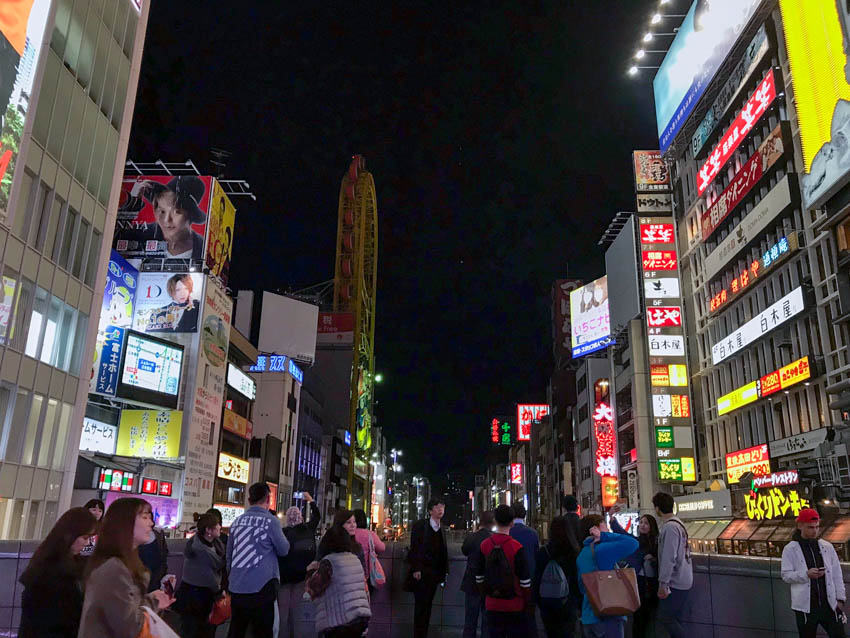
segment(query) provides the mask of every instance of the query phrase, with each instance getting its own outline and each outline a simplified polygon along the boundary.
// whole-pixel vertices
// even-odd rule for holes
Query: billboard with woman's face
[[[233,242],[235,215],[235,208],[225,193],[218,181],[214,180],[213,193],[210,209],[208,235],[206,255],[206,263],[210,273],[220,278],[225,285],[228,281]]]
[[[192,175],[176,176],[139,176],[123,179],[114,238],[114,249],[126,258],[175,259],[201,261],[204,257],[208,215],[213,178]]]

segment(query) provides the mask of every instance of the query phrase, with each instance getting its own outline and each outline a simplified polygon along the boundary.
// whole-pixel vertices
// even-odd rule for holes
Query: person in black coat
[[[162,578],[166,575],[168,568],[167,560],[168,558],[168,551],[164,532],[154,527],[151,532],[150,542],[138,547],[138,554],[141,561],[150,573],[150,577],[147,594],[160,589]]]
[[[532,595],[539,608],[547,638],[564,638],[572,636],[576,626],[578,608],[581,597],[578,582],[576,559],[581,548],[566,516],[557,516],[550,522],[549,539],[546,545],[538,549],[532,584]],[[560,566],[566,577],[569,589],[568,596],[562,600],[540,599],[540,586],[548,563],[553,560]]]
[[[431,498],[427,507],[430,518],[418,521],[412,526],[410,547],[408,555],[409,573],[407,588],[414,592],[414,638],[426,638],[430,621],[433,599],[440,584],[444,582],[448,571],[448,555],[445,535],[440,524],[445,511],[445,503],[439,499]]]
[[[462,545],[462,554],[467,557],[467,566],[461,584],[461,589],[465,594],[465,618],[463,634],[463,638],[476,638],[479,615],[481,619],[481,634],[482,638],[487,635],[486,615],[484,611],[484,598],[481,594],[475,580],[475,575],[470,567],[476,563],[475,557],[480,553],[480,544],[492,534],[492,529],[495,523],[493,511],[486,511],[479,514],[478,530],[467,536]]]
[[[279,558],[280,581],[281,585],[278,596],[280,638],[296,637],[295,611],[303,599],[307,569],[316,557],[316,532],[321,516],[319,509],[309,492],[304,492],[303,496],[309,507],[309,519],[304,521],[302,512],[298,507],[292,506],[286,512],[283,532],[290,544],[290,549],[287,555]]]
[[[18,636],[22,638],[77,638],[83,605],[83,592],[82,588],[84,561],[79,555],[97,529],[97,519],[86,509],[81,507],[71,509],[61,516],[47,537],[39,546],[19,580],[23,584],[21,619]]]

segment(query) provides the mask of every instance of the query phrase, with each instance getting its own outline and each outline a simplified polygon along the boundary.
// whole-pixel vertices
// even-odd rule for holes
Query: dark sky
[[[332,278],[339,184],[353,154],[363,154],[377,184],[379,235],[376,365],[386,381],[378,388],[376,414],[392,444],[404,449],[404,470],[430,474],[483,471],[488,443],[488,416],[510,412],[516,401],[543,400],[551,362],[549,291],[552,280],[566,275],[589,278],[603,275],[603,258],[597,240],[617,210],[632,210],[630,150],[656,147],[650,76],[631,80],[624,73],[656,2],[644,0],[449,3],[438,8],[433,2],[376,3],[370,10],[361,2],[195,1],[153,2],[128,157],[138,161],[191,159],[206,169],[212,146],[232,152],[226,176],[248,180],[258,203],[238,200],[231,287],[297,290]]]

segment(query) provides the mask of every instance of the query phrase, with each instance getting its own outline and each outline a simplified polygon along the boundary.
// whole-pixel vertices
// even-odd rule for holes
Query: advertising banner
[[[572,335],[570,301],[570,293],[581,287],[581,280],[575,279],[559,279],[554,282],[552,290],[553,345],[556,359],[567,360],[572,357]]]
[[[99,452],[108,455],[115,454],[118,427],[110,424],[86,417],[84,417],[79,449],[83,451]]]
[[[638,194],[636,198],[638,213],[672,213],[672,193],[653,193],[651,194]]]
[[[669,170],[665,161],[658,150],[635,150],[633,154],[633,163],[636,193],[650,193],[659,191],[663,192],[671,190]]]
[[[93,381],[94,385],[92,392],[96,393],[115,396],[120,376],[120,365],[124,340],[125,329],[114,327],[108,327],[105,331],[102,341],[102,345],[95,361]]]
[[[245,418],[228,409],[225,409],[222,424],[225,429],[238,435],[244,438],[252,439],[253,429],[252,423]]]
[[[235,208],[217,180],[213,180],[213,193],[210,205],[209,227],[207,235],[206,264],[211,274],[220,278],[226,287],[228,280],[232,252],[235,218]]]
[[[250,465],[248,460],[241,459],[224,453],[220,453],[217,468],[217,476],[223,479],[245,484],[249,482],[249,473]]]
[[[751,520],[795,519],[802,509],[811,507],[810,501],[802,490],[798,488],[782,488],[776,487],[774,488],[745,492],[746,516]]]
[[[850,43],[850,8],[846,3],[833,0],[780,0],[780,7],[792,79],[804,164],[804,173],[801,178],[803,204],[805,208],[819,207],[845,183],[850,172],[850,155],[847,151],[847,139],[850,134],[850,86],[846,73]]]
[[[722,416],[765,397],[811,378],[811,368],[808,355],[791,363],[737,389],[717,399],[718,416]]]
[[[572,354],[574,358],[608,347],[611,343],[607,275],[570,292],[571,326],[572,334],[571,342]]]
[[[204,252],[212,177],[199,177],[194,175],[174,176],[125,176],[120,195],[113,247],[126,258],[178,259],[200,261],[204,258]]]
[[[256,397],[256,384],[254,380],[231,363],[228,363],[227,384],[248,399],[253,401]]]
[[[175,459],[179,457],[183,412],[170,410],[122,410],[120,417],[116,453],[121,456],[162,459]]]
[[[127,328],[131,327],[134,310],[135,299],[139,282],[139,274],[138,270],[121,257],[116,251],[112,250],[106,273],[107,276],[99,322],[99,333],[105,331],[108,326]]]
[[[709,155],[699,171],[697,178],[697,190],[699,196],[703,194],[732,156],[734,152],[747,137],[755,125],[761,118],[775,99],[777,94],[777,89],[773,69],[771,69],[758,86],[736,118]]]
[[[4,2],[0,15],[0,50],[2,54],[2,67],[0,71],[0,120],[2,124],[0,131],[0,219],[6,219],[12,184],[26,120],[31,102],[34,81],[45,34],[45,27],[50,10],[51,0],[18,0],[12,3]]]
[[[595,453],[596,473],[601,477],[611,477],[616,479],[618,475],[618,461],[616,448],[617,444],[613,411],[610,405],[604,402],[600,402],[596,404],[592,417],[596,447]]]
[[[786,175],[768,194],[759,201],[736,227],[734,232],[727,235],[712,252],[707,255],[703,262],[704,276],[705,280],[711,280],[721,271],[732,258],[753,240],[759,236],[764,230],[792,204],[794,192],[791,185],[790,175]]]
[[[188,333],[197,331],[204,276],[200,273],[145,272],[139,275],[139,288],[136,298],[136,305],[133,317],[133,328],[138,331],[148,333]]]
[[[354,313],[328,313],[320,312],[318,316],[318,321],[316,345],[353,345],[354,339],[355,318]]]
[[[530,441],[532,424],[536,421],[541,421],[545,416],[549,414],[549,405],[535,405],[517,404],[517,421],[518,425],[517,432],[517,441]]]
[[[707,492],[684,496],[674,497],[674,514],[682,520],[697,519],[732,518],[731,492],[728,488],[724,490]]]
[[[178,499],[164,497],[145,494],[131,495],[140,498],[148,502],[151,506],[155,525],[160,528],[173,528],[177,526],[178,522],[178,515],[180,503]],[[104,503],[107,509],[115,500],[128,496],[114,492],[110,492],[105,496]]]
[[[194,386],[194,396],[185,404],[191,407],[187,440],[185,477],[184,481],[182,522],[192,522],[192,512],[204,512],[212,505],[213,481],[217,471],[216,446],[221,419],[227,367],[227,358],[232,310],[232,301],[212,278],[205,281],[205,302],[200,332],[197,374]]]
[[[522,484],[523,480],[522,463],[511,463],[511,484]]]
[[[804,296],[802,287],[798,287],[774,303],[740,327],[718,342],[712,345],[712,361],[714,365],[735,354],[760,338],[770,331],[802,312],[805,308]]]
[[[741,59],[735,67],[692,137],[692,148],[693,158],[697,157],[724,113],[729,107],[734,98],[743,87],[752,73],[759,64],[769,49],[769,43],[765,26],[762,24]]]
[[[705,212],[702,217],[702,238],[704,242],[714,232],[726,217],[730,214],[770,168],[783,156],[785,151],[781,123],[773,130],[750,158],[741,168],[721,194]]]
[[[761,0],[714,0],[710,3],[699,0],[694,0],[681,25],[653,81],[657,126],[661,151],[665,152],[681,129],[750,20]]]
[[[749,472],[756,476],[770,474],[769,450],[767,444],[757,446],[726,454],[727,479],[730,484],[738,483],[740,478],[744,473]]]

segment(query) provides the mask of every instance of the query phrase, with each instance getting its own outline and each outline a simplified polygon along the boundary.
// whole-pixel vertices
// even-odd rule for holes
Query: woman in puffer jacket
[[[352,538],[341,526],[332,526],[321,540],[319,553],[325,555],[319,564],[318,572],[311,577],[307,585],[307,589],[316,606],[315,627],[320,636],[324,638],[358,638],[364,634],[367,629],[371,613],[363,568],[360,560],[352,551]]]

